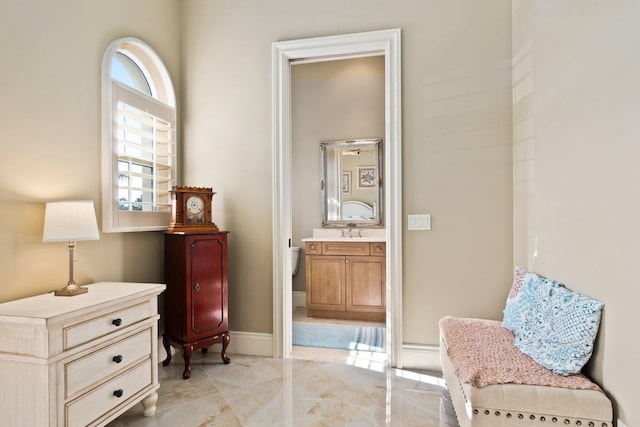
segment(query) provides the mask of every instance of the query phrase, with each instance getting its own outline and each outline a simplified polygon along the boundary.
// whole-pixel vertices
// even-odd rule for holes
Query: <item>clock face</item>
[[[204,222],[204,202],[200,197],[196,196],[190,196],[186,202],[187,218],[187,222],[192,223]]]

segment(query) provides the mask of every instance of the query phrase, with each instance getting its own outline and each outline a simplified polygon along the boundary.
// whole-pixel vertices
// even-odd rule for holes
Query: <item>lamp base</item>
[[[86,293],[88,292],[88,289],[74,284],[72,285],[68,285],[64,288],[59,290],[56,290],[54,293],[55,296],[73,296]]]

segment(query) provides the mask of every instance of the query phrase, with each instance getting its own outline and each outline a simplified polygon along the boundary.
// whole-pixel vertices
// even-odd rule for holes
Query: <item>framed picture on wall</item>
[[[351,173],[352,172],[348,171],[346,172],[342,172],[341,179],[341,189],[343,194],[351,194]]]
[[[369,188],[375,188],[375,181],[376,177],[375,174],[375,168],[372,166],[363,166],[357,168],[358,174],[358,188],[364,189]]]

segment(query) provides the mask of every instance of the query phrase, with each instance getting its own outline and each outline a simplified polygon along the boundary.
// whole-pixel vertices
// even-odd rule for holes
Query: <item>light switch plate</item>
[[[418,214],[414,215],[408,215],[408,230],[431,230],[431,221],[430,214]]]

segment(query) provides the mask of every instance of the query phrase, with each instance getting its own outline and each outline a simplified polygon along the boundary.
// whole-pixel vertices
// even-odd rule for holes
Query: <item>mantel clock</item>
[[[171,213],[171,222],[167,230],[169,232],[191,232],[218,231],[218,228],[212,220],[212,198],[215,193],[211,188],[202,187],[174,186],[171,191],[172,208]]]

